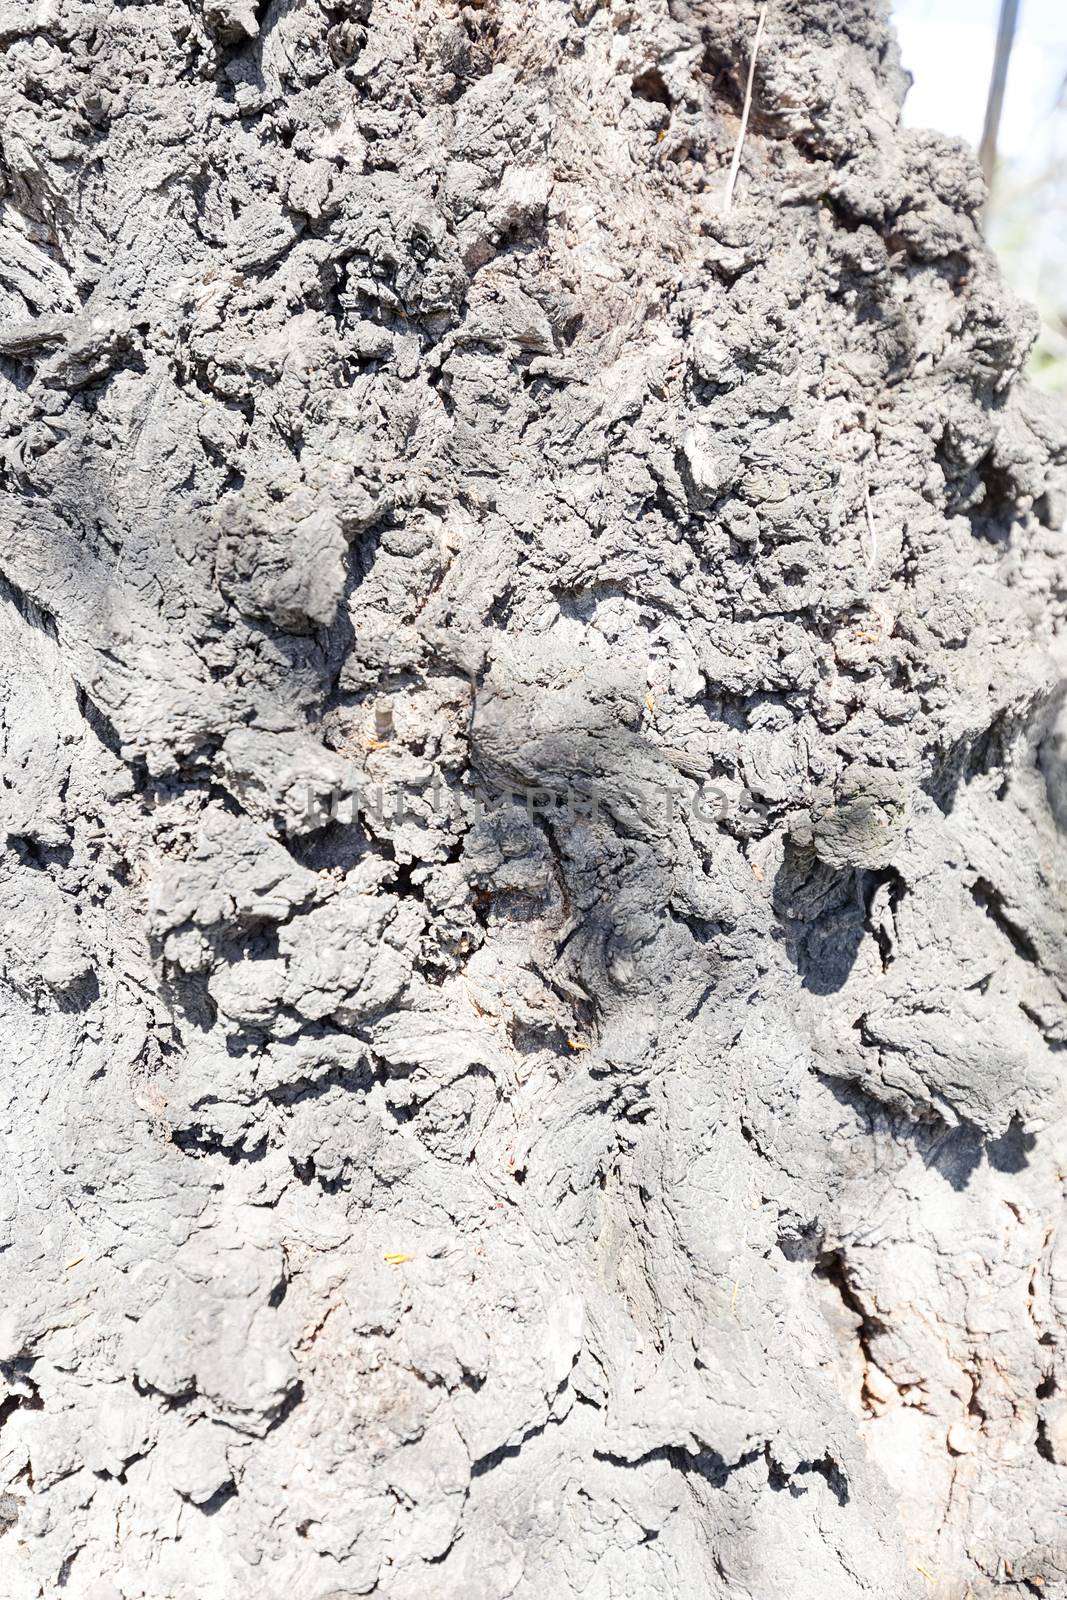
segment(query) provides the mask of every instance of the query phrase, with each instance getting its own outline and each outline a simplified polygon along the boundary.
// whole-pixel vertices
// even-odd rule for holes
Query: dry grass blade
[[[740,126],[725,189],[722,207],[723,214],[729,212],[732,205],[752,103],[755,68],[767,18],[767,5],[763,4],[760,10],[749,65]]]

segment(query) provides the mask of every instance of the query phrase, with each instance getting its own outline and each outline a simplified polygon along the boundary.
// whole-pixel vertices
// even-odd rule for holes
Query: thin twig
[[[766,21],[767,5],[763,4],[760,10],[749,65],[741,122],[729,172],[722,205],[723,214],[730,211],[739,170],[752,103],[755,67]]]
[[[868,483],[865,487],[865,515],[867,530],[870,542],[870,550],[868,558],[868,565],[872,567],[877,564],[878,549],[870,495],[870,488]]]

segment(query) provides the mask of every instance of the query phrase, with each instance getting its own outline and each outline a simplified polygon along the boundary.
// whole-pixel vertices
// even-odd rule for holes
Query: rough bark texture
[[[758,8],[751,2],[544,0],[7,0],[2,5],[0,670],[3,738],[2,1025],[0,1595],[108,1600],[497,1600],[1067,1594],[1062,1085],[1067,1040],[1063,748],[1056,726],[1063,574],[1058,497],[1063,435],[1016,380],[1032,333],[980,242],[981,177],[960,144],[898,126],[903,80],[881,0],[779,0],[770,8],[734,208],[721,210]]]

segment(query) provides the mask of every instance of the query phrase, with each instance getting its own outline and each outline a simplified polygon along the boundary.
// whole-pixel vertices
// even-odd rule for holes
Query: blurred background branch
[[[904,64],[915,80],[903,113],[909,125],[933,127],[962,138],[977,152],[991,190],[984,225],[1010,286],[1038,308],[1042,330],[1031,361],[1030,376],[1040,386],[1067,392],[1067,0],[920,0],[893,0]]]
[[[998,138],[1010,61],[1018,18],[1019,0],[1001,0],[1000,12],[993,67],[990,79],[982,137],[979,148],[979,158],[990,192],[993,185],[997,154]]]

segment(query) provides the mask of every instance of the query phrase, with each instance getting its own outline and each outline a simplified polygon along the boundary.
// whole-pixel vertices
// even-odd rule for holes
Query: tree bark
[[[760,8],[731,0],[336,0],[35,0],[2,5],[0,654],[5,868],[0,887],[3,1024],[0,1591],[5,1600],[265,1600],[883,1596],[1067,1594],[1062,1236],[1065,995],[1062,427],[1020,380],[1035,320],[1009,297],[981,240],[982,173],[957,142],[899,126],[904,81],[882,0],[779,0],[768,8],[732,205],[723,209]]]

